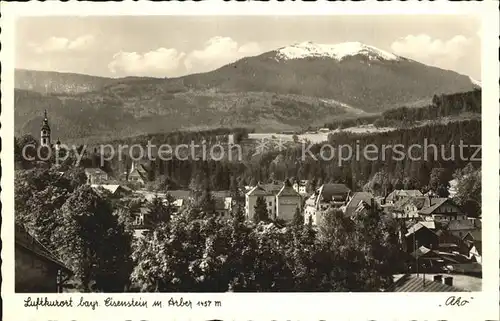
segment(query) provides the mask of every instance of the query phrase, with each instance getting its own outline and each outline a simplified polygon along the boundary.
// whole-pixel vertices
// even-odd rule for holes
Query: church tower
[[[41,138],[40,142],[41,146],[46,146],[50,147],[51,141],[51,132],[50,127],[48,123],[47,111],[45,109],[44,114],[44,118],[43,123],[41,129]]]

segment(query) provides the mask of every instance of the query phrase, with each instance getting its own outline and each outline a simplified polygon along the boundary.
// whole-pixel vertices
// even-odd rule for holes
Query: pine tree
[[[210,189],[207,179],[204,184],[204,187],[199,198],[197,202],[197,205],[198,209],[205,213],[207,215],[211,215],[215,214],[216,206],[215,200]]]
[[[268,221],[269,219],[269,215],[265,199],[262,197],[258,197],[256,201],[256,205],[254,207],[255,210],[253,219],[255,223],[258,223],[262,221]]]
[[[481,214],[481,168],[475,169],[470,162],[466,167],[455,172],[454,177],[457,181],[456,189],[457,191],[453,198],[462,209],[471,217],[479,217]]]
[[[293,218],[292,225],[296,228],[300,228],[304,226],[304,218],[299,208],[300,207],[297,207]]]

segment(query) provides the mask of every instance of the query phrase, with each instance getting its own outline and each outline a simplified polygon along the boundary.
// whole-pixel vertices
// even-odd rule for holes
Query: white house
[[[262,197],[265,201],[270,218],[275,217],[276,213],[276,194],[278,193],[282,186],[273,184],[258,184],[245,194],[245,212],[247,220],[252,220],[254,216],[255,210],[255,206],[258,198]]]
[[[302,199],[301,195],[296,191],[291,186],[284,184],[276,196],[276,218],[282,219],[286,221],[291,221],[293,218],[298,207],[301,212]]]
[[[297,207],[301,210],[301,197],[292,187],[285,184],[281,185],[273,184],[258,184],[245,194],[245,215],[248,220],[252,220],[255,213],[255,206],[258,198],[262,197],[266,204],[270,219],[275,219],[292,220]]]
[[[101,169],[99,168],[85,168],[85,173],[87,177],[87,183],[91,185],[97,184],[101,184],[107,181],[108,181],[108,174]]]

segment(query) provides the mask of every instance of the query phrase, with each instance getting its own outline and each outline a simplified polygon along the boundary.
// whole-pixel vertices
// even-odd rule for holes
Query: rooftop
[[[390,193],[386,198],[390,200],[397,196],[400,197],[414,197],[423,196],[423,194],[418,190],[394,190],[394,191]]]
[[[347,195],[351,190],[344,184],[323,184],[317,191],[317,192],[321,197],[323,201],[330,201],[335,200],[336,196],[340,196],[344,197],[344,195]]]
[[[107,190],[113,194],[119,189],[121,188],[127,191],[133,191],[129,188],[118,184],[94,184],[90,186],[93,188],[98,188],[100,187],[106,190]]]
[[[85,168],[85,170],[84,170],[86,174],[97,175],[95,174],[103,175],[107,173],[102,170],[103,169],[97,168]]]
[[[387,289],[387,292],[462,292],[467,291],[456,287],[445,284],[443,282],[433,281],[433,276],[429,275],[425,276],[421,274],[418,276],[415,274],[406,274],[402,276],[397,278],[392,286]],[[442,278],[446,277],[444,274]]]
[[[417,232],[418,231],[422,229],[428,230],[429,232],[434,233],[430,229],[425,226],[420,222],[417,223],[410,227],[405,235],[407,237],[412,234]]]
[[[279,191],[277,195],[278,196],[300,196],[300,194],[294,190],[292,186],[287,186],[285,183]]]
[[[468,236],[472,238],[474,240],[481,241],[482,239],[482,231],[478,229],[477,230],[469,231],[464,237],[464,239],[468,237]]]
[[[283,185],[279,184],[259,184],[250,190],[247,194],[253,196],[272,196],[278,194],[281,189],[282,189]]]
[[[448,202],[452,202],[451,199],[447,198],[430,198],[430,205],[423,208],[419,211],[419,214],[428,215],[432,214],[435,210],[445,203]]]
[[[41,243],[33,236],[20,224],[16,224],[15,229],[15,245],[23,248],[29,251],[39,257],[53,264],[58,266],[64,270],[68,273],[72,273],[72,271],[61,261],[53,254]]]
[[[467,220],[453,220],[448,223],[447,228],[448,230],[453,231],[467,230],[471,230],[475,229],[475,225],[473,221],[471,220],[465,219]]]
[[[363,201],[369,204],[370,204],[373,197],[372,193],[366,192],[355,192],[350,199],[345,209],[345,215],[348,216],[352,216],[357,208],[361,201]]]

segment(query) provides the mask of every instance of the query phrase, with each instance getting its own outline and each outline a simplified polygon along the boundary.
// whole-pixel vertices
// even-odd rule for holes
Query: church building
[[[40,140],[40,145],[44,147],[51,147],[51,131],[48,120],[47,112],[45,109],[44,114],[44,118],[41,129]],[[54,146],[57,150],[60,144],[60,141],[58,140]]]

